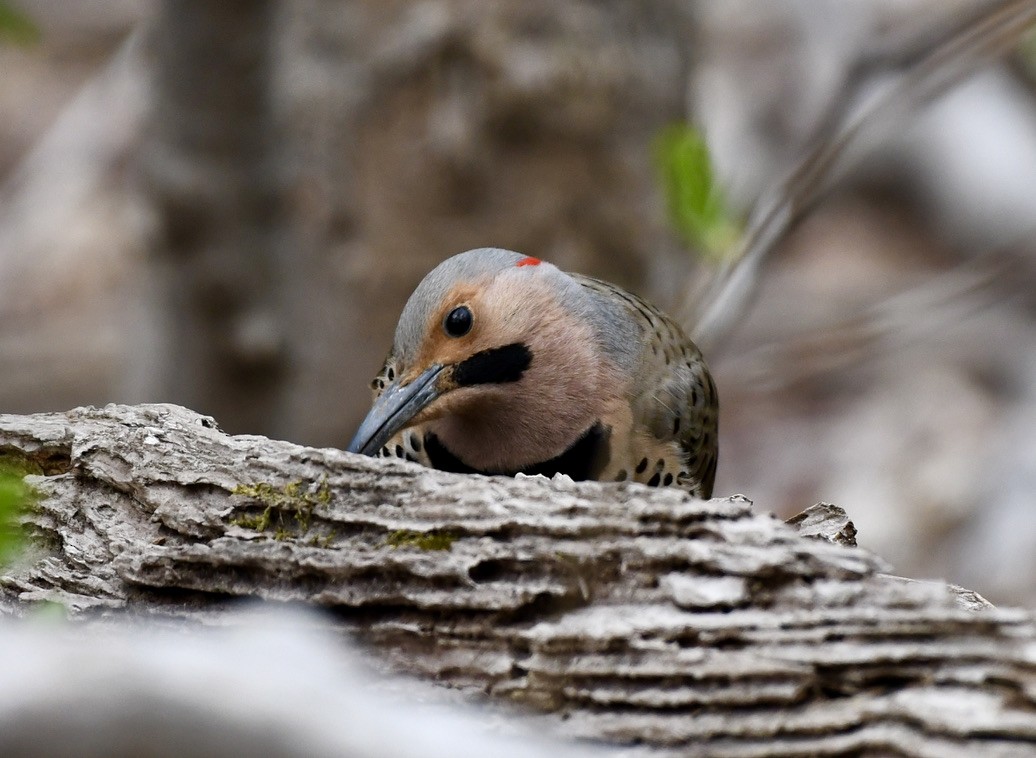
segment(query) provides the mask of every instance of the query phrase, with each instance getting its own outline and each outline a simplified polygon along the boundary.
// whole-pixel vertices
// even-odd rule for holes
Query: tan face
[[[457,270],[452,281],[442,282],[443,272],[437,268],[421,284],[406,305],[397,330],[396,377],[385,385],[347,450],[369,454],[401,430],[420,425],[425,433],[433,433],[447,449],[469,467],[488,472],[515,472],[557,457],[583,436],[600,418],[603,410],[625,395],[628,381],[605,354],[592,327],[586,292],[578,282],[549,264],[503,251],[482,250],[460,255],[442,264]],[[459,307],[470,312],[470,327],[456,329],[457,321],[447,317]],[[505,267],[477,265],[476,255],[495,256],[494,263],[514,261]],[[474,270],[465,276],[464,266]]]
[[[544,265],[541,271],[508,270],[487,281],[457,283],[428,316],[421,346],[413,365],[403,367],[403,384],[412,381],[433,365],[456,367],[477,355],[504,347],[522,345],[531,353],[531,363],[517,380],[459,386],[450,368],[442,372],[437,383],[438,397],[415,415],[407,425],[426,424],[452,452],[469,465],[482,470],[515,470],[560,455],[596,421],[594,411],[602,397],[621,393],[614,370],[602,359],[589,326],[574,316],[552,276],[564,276]],[[459,337],[449,336],[443,325],[447,315],[460,305],[469,308],[473,317],[470,331]]]
[[[409,381],[432,364],[452,365],[460,362],[479,351],[493,347],[493,338],[491,324],[487,324],[489,314],[484,305],[485,284],[467,282],[455,286],[449,291],[438,308],[430,314],[425,327],[425,336],[413,367],[408,367],[404,374],[404,381]],[[459,337],[449,335],[444,326],[447,316],[455,309],[465,305],[473,315],[470,331]]]
[[[449,290],[436,308],[431,311],[426,321],[420,349],[413,364],[402,368],[401,383],[410,383],[433,365],[456,367],[477,354],[507,345],[528,343],[531,338],[535,342],[535,320],[522,312],[532,310],[522,305],[537,287],[530,287],[527,274],[524,281],[499,283],[500,277],[458,283]],[[471,412],[478,409],[480,398],[501,394],[501,389],[490,384],[467,387],[458,386],[452,370],[445,370],[437,381],[437,388],[441,395],[414,417],[410,425],[420,424],[449,414]],[[454,310],[462,307],[467,308],[472,317],[470,330],[459,336],[450,335],[445,325],[447,318]]]

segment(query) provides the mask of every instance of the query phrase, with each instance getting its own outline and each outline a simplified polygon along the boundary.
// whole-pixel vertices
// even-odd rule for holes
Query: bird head
[[[507,250],[484,248],[450,257],[427,275],[406,303],[400,318],[384,376],[387,381],[347,450],[372,455],[399,431],[418,424],[426,425],[454,455],[476,469],[488,471],[516,470],[563,453],[595,422],[605,397],[619,393],[620,377],[602,344],[600,324],[595,324],[593,303],[576,280],[548,263]]]

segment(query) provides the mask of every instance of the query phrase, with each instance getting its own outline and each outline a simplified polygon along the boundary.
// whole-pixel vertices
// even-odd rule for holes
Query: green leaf
[[[0,39],[19,45],[28,45],[37,43],[41,37],[40,29],[31,18],[22,11],[14,7],[4,0],[0,0]]]
[[[23,546],[24,536],[19,517],[29,505],[32,499],[32,492],[25,483],[21,474],[11,469],[0,468],[0,568],[8,563],[18,555]]]
[[[1018,51],[1023,65],[1030,77],[1036,77],[1036,25],[1027,31],[1022,37],[1018,44]]]
[[[687,124],[676,124],[663,129],[656,139],[654,146],[655,160],[666,202],[671,223],[687,244],[703,252],[708,258],[721,259],[731,250],[741,234],[742,223],[729,208],[723,193],[716,183],[706,142],[700,131]]]

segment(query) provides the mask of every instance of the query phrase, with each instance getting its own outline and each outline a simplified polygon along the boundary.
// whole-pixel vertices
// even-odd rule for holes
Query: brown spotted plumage
[[[633,481],[653,486],[680,486],[705,499],[712,494],[717,458],[718,399],[714,383],[699,350],[673,320],[642,299],[614,285],[585,276],[566,273],[543,261],[506,250],[483,248],[458,255],[443,262],[421,282],[402,312],[392,349],[373,383],[374,405],[348,449],[352,452],[402,458],[444,470],[493,474],[564,473],[578,479]]]

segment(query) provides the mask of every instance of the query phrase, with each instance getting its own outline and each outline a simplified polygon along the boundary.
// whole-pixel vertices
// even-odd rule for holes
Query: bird
[[[371,383],[374,402],[346,450],[353,453],[410,460],[443,471],[497,475],[567,475],[574,480],[627,481],[653,486],[677,486],[704,500],[712,496],[718,456],[718,393],[702,354],[677,322],[643,299],[613,284],[577,273],[567,273],[547,261],[500,248],[479,248],[448,257],[423,278],[404,306],[384,365]]]

